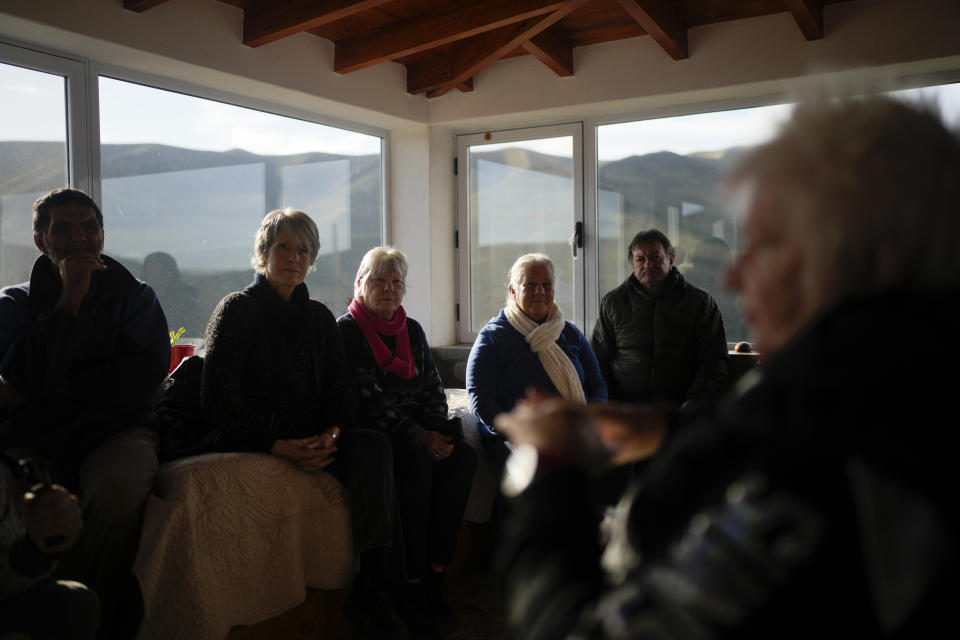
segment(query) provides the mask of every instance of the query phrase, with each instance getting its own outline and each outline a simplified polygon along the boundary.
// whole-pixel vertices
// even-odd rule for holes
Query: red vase
[[[169,372],[173,372],[179,365],[183,359],[193,355],[195,351],[194,345],[176,345],[171,347],[171,359]]]

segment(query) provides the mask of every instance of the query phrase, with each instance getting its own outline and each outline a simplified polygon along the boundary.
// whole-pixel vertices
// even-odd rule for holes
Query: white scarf
[[[527,317],[517,306],[512,299],[505,308],[505,315],[512,327],[524,336],[532,351],[538,355],[541,364],[561,396],[565,399],[585,404],[586,400],[578,373],[572,362],[556,342],[565,326],[565,319],[562,310],[554,303],[545,321],[539,324]]]

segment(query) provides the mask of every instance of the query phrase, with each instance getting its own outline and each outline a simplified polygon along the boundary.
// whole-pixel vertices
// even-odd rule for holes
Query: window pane
[[[271,210],[288,206],[306,211],[318,225],[322,243],[316,271],[306,279],[312,297],[322,301],[337,315],[344,312],[352,290],[352,278],[365,251],[382,242],[381,138],[107,78],[100,78],[101,148],[106,250],[156,289],[171,328],[186,327],[186,337],[201,337],[214,306],[225,294],[244,288],[252,279],[251,259],[254,235],[263,216]]]
[[[778,123],[789,115],[790,107],[783,105],[598,126],[598,174],[599,296],[619,285],[631,272],[626,252],[633,236],[642,229],[657,228],[667,234],[677,251],[675,265],[693,284],[710,292],[717,302],[723,316],[728,341],[744,340],[749,335],[735,295],[722,287],[722,276],[739,245],[738,229],[727,215],[717,187],[727,168],[748,146],[759,144],[772,136]]]
[[[574,313],[573,261],[568,240],[573,228],[574,212],[573,137],[564,136],[537,140],[469,147],[469,200],[468,211],[470,230],[470,330],[477,333],[504,305],[507,289],[507,271],[520,255],[533,252],[544,252],[552,258],[556,270],[555,301],[572,322]]]
[[[694,284],[712,293],[723,315],[728,342],[748,339],[749,332],[735,294],[721,286],[726,267],[741,247],[736,222],[725,215],[719,184],[728,169],[746,149],[772,138],[778,125],[789,117],[793,105],[770,106],[597,126],[598,160],[598,234],[599,296],[619,285],[630,273],[626,250],[635,232],[654,227],[665,232],[677,248],[676,266]],[[892,92],[897,98],[937,105],[946,122],[955,128],[960,127],[960,83]]]
[[[32,239],[32,205],[37,198],[49,190],[67,185],[68,173],[66,102],[66,82],[64,77],[0,63],[0,287],[26,281],[29,277],[31,267],[38,254]]]

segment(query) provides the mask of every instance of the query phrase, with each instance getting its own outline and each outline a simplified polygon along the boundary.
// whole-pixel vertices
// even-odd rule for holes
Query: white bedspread
[[[273,455],[248,453],[208,454],[164,464],[147,507],[143,536],[134,569],[143,588],[146,614],[139,638],[143,640],[218,640],[225,637],[233,625],[259,623],[299,604],[305,599],[307,586],[326,589],[344,588],[352,579],[354,566],[348,509],[340,482],[325,472],[309,475]]]

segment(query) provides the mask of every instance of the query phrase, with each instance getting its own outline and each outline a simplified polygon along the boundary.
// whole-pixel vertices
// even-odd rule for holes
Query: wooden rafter
[[[573,47],[566,42],[554,35],[549,31],[544,31],[522,45],[523,49],[535,57],[560,76],[570,76],[574,75],[573,60]]]
[[[422,79],[412,75],[409,66],[407,77],[408,92],[415,93],[427,92],[432,97],[440,96],[455,88],[478,72],[546,30],[590,0],[568,0],[547,16],[529,20],[477,36],[464,44],[453,58],[450,77],[438,83],[424,84]]]
[[[124,8],[135,12],[142,12],[164,3],[168,0],[123,0],[123,4]]]
[[[392,0],[295,0],[287,3],[264,3],[254,8],[249,8],[244,11],[243,31],[243,43],[249,46],[257,47],[303,31],[318,27],[385,4]]]
[[[784,3],[791,13],[801,30],[806,39],[810,41],[824,38],[823,17],[823,4],[822,0],[784,0]]]
[[[663,0],[618,0],[619,3],[642,28],[675,60],[685,59],[689,57],[686,28],[676,11],[672,6]]]
[[[441,11],[405,19],[353,37],[336,42],[334,70],[340,73],[348,73],[380,63],[431,49],[446,44],[475,36],[535,17],[553,12],[567,4],[562,0],[464,0]]]

